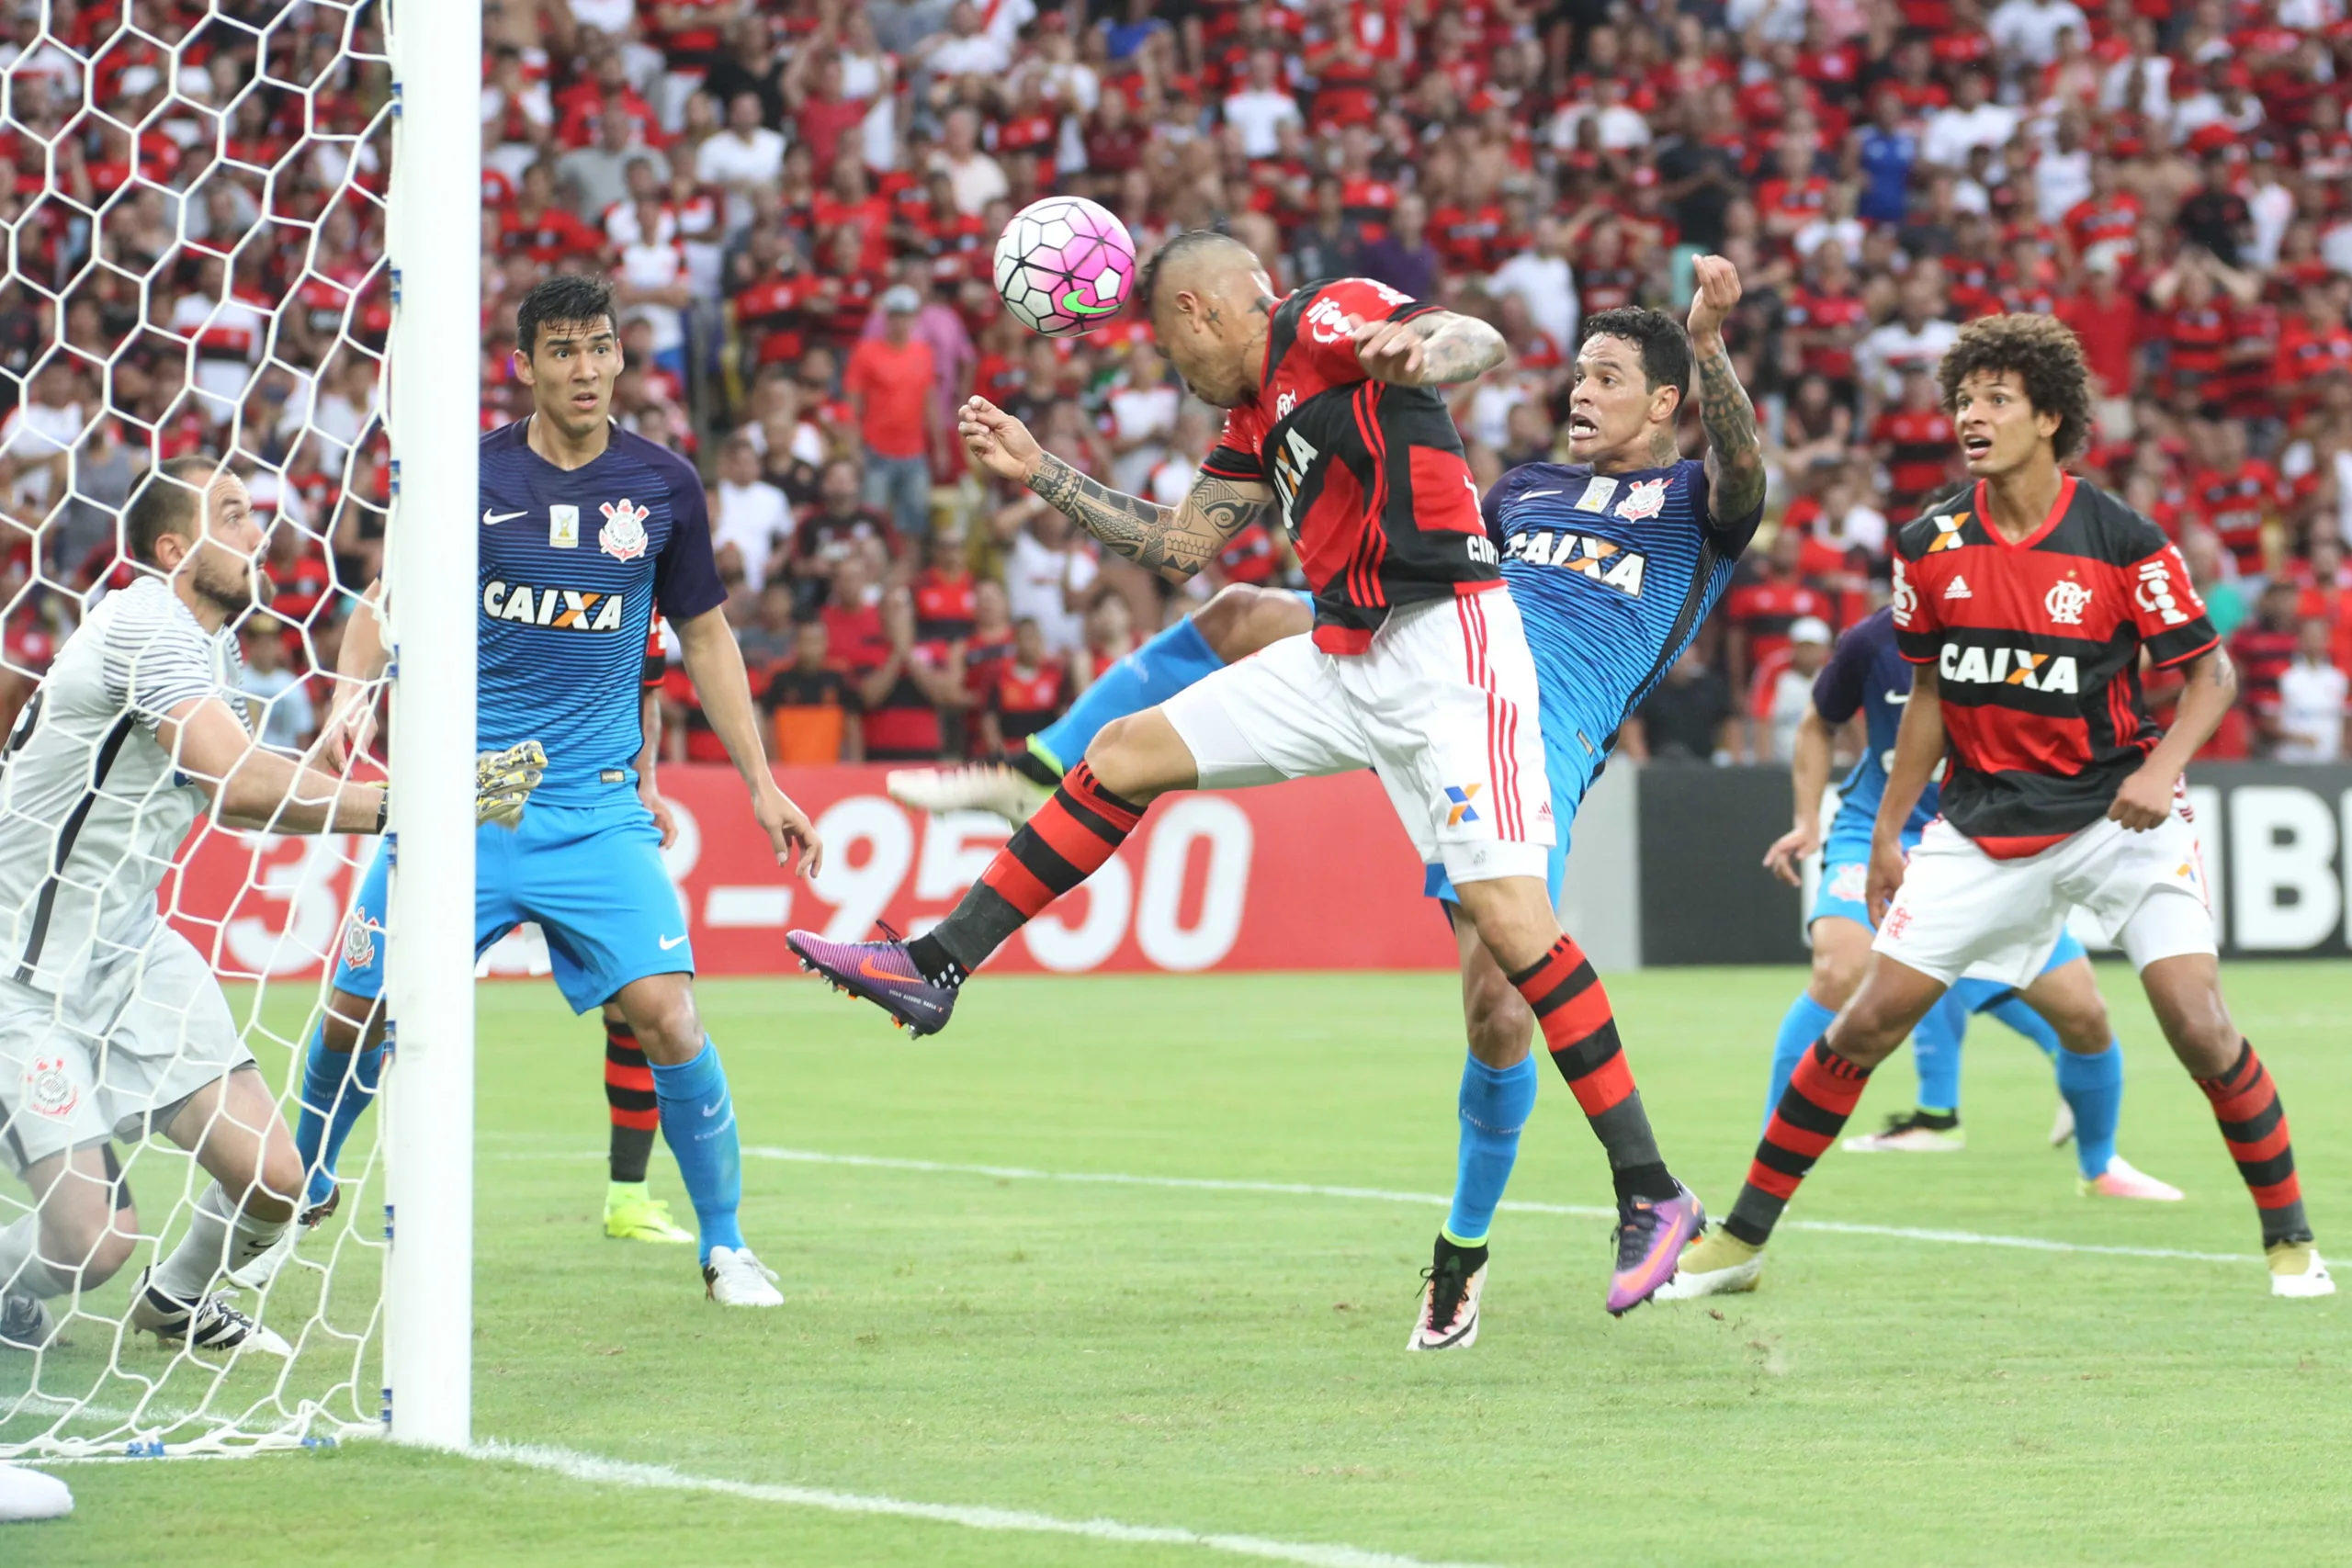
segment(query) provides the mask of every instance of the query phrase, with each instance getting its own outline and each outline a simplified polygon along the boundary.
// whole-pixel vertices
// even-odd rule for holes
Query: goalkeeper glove
[[[542,781],[547,760],[541,744],[533,739],[502,750],[477,754],[477,824],[494,822],[511,829],[518,825],[530,794]]]

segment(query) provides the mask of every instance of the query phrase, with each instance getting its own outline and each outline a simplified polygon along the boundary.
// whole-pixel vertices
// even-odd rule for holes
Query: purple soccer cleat
[[[906,943],[893,935],[888,940],[854,942],[831,942],[809,931],[788,931],[786,942],[808,971],[819,975],[839,990],[878,1005],[917,1038],[944,1030],[952,1014],[957,993],[955,987],[929,983],[912,960]]]
[[[1675,1277],[1680,1255],[1687,1243],[1705,1228],[1705,1213],[1697,1197],[1678,1181],[1676,1198],[1661,1202],[1635,1196],[1620,1202],[1621,1224],[1616,1233],[1617,1260],[1605,1304],[1611,1315],[1621,1315],[1645,1302]]]

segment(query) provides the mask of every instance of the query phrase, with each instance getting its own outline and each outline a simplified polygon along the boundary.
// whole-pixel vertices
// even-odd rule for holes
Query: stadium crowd
[[[703,468],[730,609],[782,761],[987,755],[1048,722],[1099,671],[1219,581],[1280,582],[1295,570],[1283,541],[1253,530],[1188,592],[1095,552],[1054,509],[969,474],[952,435],[955,403],[974,391],[1012,411],[1084,473],[1172,502],[1216,435],[1128,318],[1076,341],[1035,338],[1002,313],[989,280],[993,239],[1019,206],[1055,190],[1102,200],[1148,249],[1180,229],[1218,223],[1255,248],[1281,285],[1361,273],[1495,322],[1512,354],[1454,404],[1480,481],[1558,453],[1579,315],[1628,302],[1683,309],[1694,254],[1731,257],[1747,286],[1727,333],[1770,441],[1771,521],[1739,584],[1624,735],[1637,761],[1782,757],[1829,638],[1885,598],[1889,532],[1950,485],[1952,436],[1931,372],[1960,321],[1995,310],[2053,312],[2079,333],[2099,386],[2098,442],[2081,465],[2173,533],[2239,662],[2245,700],[2210,754],[2319,761],[2344,755],[2352,619],[2352,27],[2343,0],[1694,0],[1642,6],[1589,0],[1196,0],[1041,10],[1030,0],[501,0],[485,11],[482,370],[485,422],[514,418],[513,301],[550,268],[609,274],[625,309],[617,416]],[[233,448],[279,525],[268,554],[278,620],[247,628],[248,674],[288,741],[313,724],[343,604],[379,566],[388,479],[379,423],[383,73],[335,54],[343,12],[313,6],[256,39],[241,5],[141,0],[137,17],[57,0],[1,45],[17,265],[0,293],[0,476],[13,708],[93,587],[120,577],[111,514],[150,452]],[[721,755],[675,670],[663,694],[672,758]]]

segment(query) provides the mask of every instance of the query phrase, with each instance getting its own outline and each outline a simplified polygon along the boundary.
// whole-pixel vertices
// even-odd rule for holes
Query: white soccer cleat
[[[64,1517],[72,1512],[74,1505],[71,1493],[65,1483],[44,1472],[0,1463],[0,1524],[33,1521]]]
[[[2186,1196],[2181,1190],[2132,1167],[2120,1156],[2112,1156],[2105,1172],[2097,1178],[2078,1179],[2078,1193],[2085,1197],[2095,1196],[2159,1201],[2180,1201]]]
[[[708,1299],[721,1305],[741,1307],[775,1307],[784,1305],[784,1297],[777,1286],[780,1276],[762,1264],[748,1247],[739,1249],[714,1246],[703,1270]]]
[[[952,768],[893,770],[885,776],[886,793],[901,806],[935,814],[971,810],[996,816],[1014,828],[1021,827],[1053,793],[1006,764],[981,762]]]
[[[1476,1343],[1478,1335],[1480,1303],[1487,1274],[1486,1247],[1454,1250],[1423,1271],[1425,1285],[1419,1314],[1406,1348],[1410,1352],[1468,1348]],[[1465,1273],[1462,1265],[1475,1256],[1477,1267]]]
[[[2275,1243],[2267,1249],[2272,1296],[2286,1298],[2312,1298],[2332,1295],[2336,1289],[2314,1244],[2308,1241]]]
[[[1945,1153],[1961,1152],[1965,1149],[1965,1134],[1955,1116],[1932,1117],[1916,1111],[1891,1116],[1881,1132],[1847,1138],[1842,1145],[1849,1152]]]
[[[210,1294],[190,1304],[150,1284],[152,1269],[142,1274],[134,1292],[128,1325],[135,1331],[154,1335],[165,1349],[185,1348],[194,1351],[230,1352],[250,1351],[290,1359],[293,1348],[280,1335],[243,1314],[220,1293]]]
[[[1686,1247],[1680,1258],[1675,1277],[1656,1292],[1652,1299],[1659,1301],[1695,1299],[1708,1296],[1746,1292],[1756,1290],[1761,1269],[1763,1248],[1750,1247],[1719,1229],[1713,1229]]]
[[[2061,1148],[2073,1140],[2075,1131],[2075,1119],[2070,1105],[2061,1098],[2049,1135],[2051,1147]]]

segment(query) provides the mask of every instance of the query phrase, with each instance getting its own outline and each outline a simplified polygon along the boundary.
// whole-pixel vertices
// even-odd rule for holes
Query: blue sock
[[[2013,991],[1983,1010],[2033,1043],[2047,1056],[2055,1059],[2064,1055],[2055,1032],[2037,1010]]]
[[[1771,1066],[1771,1080],[1763,1115],[1767,1125],[1787,1088],[1789,1080],[1804,1052],[1824,1034],[1836,1015],[1805,992],[1800,992],[1784,1015],[1776,1040]]]
[[[2074,1112],[2079,1168],[2086,1179],[2103,1174],[2114,1156],[2123,1089],[2123,1063],[2120,1043],[2111,1042],[2108,1049],[2098,1055],[2085,1055],[2061,1049],[2056,1055],[2056,1076],[2059,1091]]]
[[[1213,651],[1190,616],[1158,634],[1096,679],[1078,698],[1065,716],[1031,737],[1031,747],[1057,767],[1066,768],[1083,757],[1095,734],[1114,719],[1153,707],[1220,668],[1225,662]]]
[[[698,1220],[700,1257],[706,1262],[716,1245],[740,1249],[745,1245],[738,1224],[741,1183],[739,1133],[724,1070],[715,1045],[707,1037],[703,1048],[691,1061],[675,1065],[650,1064],[663,1136],[677,1164]]]
[[[1483,1246],[1515,1162],[1521,1132],[1536,1103],[1538,1075],[1532,1054],[1515,1066],[1498,1070],[1468,1055],[1460,1085],[1458,1109],[1460,1126],[1457,1179],[1444,1235],[1458,1246]]]
[[[384,1050],[380,1044],[347,1055],[328,1051],[323,1043],[323,1019],[314,1025],[309,1042],[295,1139],[307,1178],[305,1207],[323,1203],[334,1190],[336,1166],[348,1134],[380,1087]]]
[[[1912,1041],[1917,1084],[1917,1107],[1940,1113],[1956,1113],[1959,1108],[1962,1045],[1970,1011],[1962,994],[1957,987],[1948,990],[1914,1028]]]

